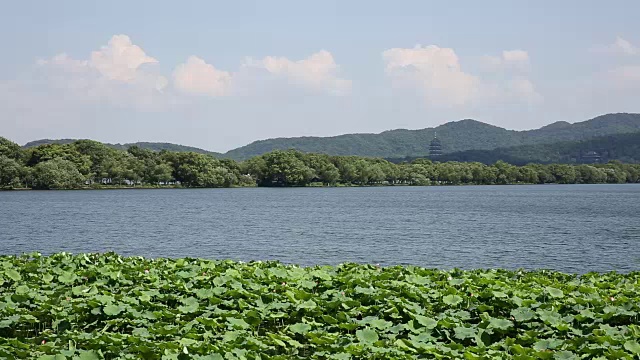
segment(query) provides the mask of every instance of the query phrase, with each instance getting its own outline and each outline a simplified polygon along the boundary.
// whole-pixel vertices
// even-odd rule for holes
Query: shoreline
[[[640,183],[627,183],[582,183],[578,184],[574,183],[525,183],[503,184],[443,184],[421,185],[399,184],[356,185],[327,185],[319,186],[315,185],[295,186],[241,186],[219,187],[206,187],[158,186],[144,186],[90,187],[70,188],[48,189],[20,188],[0,188],[0,192],[17,192],[34,191],[38,192],[55,191],[87,191],[94,190],[98,191],[105,190],[175,190],[198,189],[243,189],[247,188],[252,189],[262,188],[267,189],[289,189],[312,188],[373,188],[396,187],[445,187],[494,186],[504,187],[507,186],[545,186],[560,185],[564,186],[597,185],[636,185]]]

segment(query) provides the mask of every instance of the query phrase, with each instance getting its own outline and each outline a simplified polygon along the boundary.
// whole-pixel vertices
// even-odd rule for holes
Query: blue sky
[[[630,1],[413,1],[233,2],[187,1],[183,4],[165,1],[22,1],[5,1],[0,18],[0,40],[4,49],[0,62],[0,134],[20,143],[39,138],[89,138],[109,142],[166,141],[223,151],[263,138],[310,135],[325,136],[353,132],[377,132],[397,128],[425,128],[468,117],[511,129],[535,128],[558,120],[581,121],[607,112],[639,112],[640,87],[640,2]]]

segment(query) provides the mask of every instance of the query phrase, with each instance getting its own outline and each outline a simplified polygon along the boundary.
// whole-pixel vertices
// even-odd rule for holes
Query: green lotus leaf
[[[624,347],[625,349],[633,354],[640,355],[640,345],[638,342],[631,340],[629,340],[624,343]]]
[[[475,337],[477,333],[475,329],[466,327],[456,327],[455,329],[454,327],[455,337],[461,340],[463,340],[469,338],[475,338]]]
[[[62,274],[58,276],[58,281],[65,284],[70,284],[74,282],[77,278],[76,274],[75,274],[71,272],[63,272]]]
[[[507,294],[501,291],[493,291],[493,296],[497,298],[507,298],[508,296]]]
[[[551,339],[545,339],[539,340],[534,344],[533,348],[539,351],[550,350],[556,349],[563,344],[563,341],[558,339],[553,338]]]
[[[78,356],[73,358],[75,359],[82,360],[99,360],[100,358],[98,354],[96,352],[92,351],[86,351],[84,350],[80,351]]]
[[[488,327],[491,328],[503,330],[506,330],[514,325],[512,322],[508,320],[500,318],[491,318]]]
[[[104,314],[108,315],[109,316],[114,316],[120,314],[124,309],[121,307],[117,305],[113,304],[109,304],[105,306],[104,306],[103,310]]]
[[[553,357],[554,360],[573,360],[578,359],[580,358],[573,353],[569,351],[558,351],[560,352],[556,352]]]
[[[548,294],[552,297],[556,298],[560,298],[564,297],[564,294],[562,290],[552,287],[546,287],[546,290]]]
[[[61,354],[56,354],[58,355],[43,355],[37,358],[37,360],[66,360],[66,356],[65,356]]]
[[[314,301],[310,300],[309,300],[302,303],[301,303],[296,307],[299,309],[313,309],[317,307],[317,305]]]
[[[29,293],[30,288],[26,285],[18,285],[15,290],[15,294],[20,295],[24,295],[28,293]]]
[[[289,328],[292,332],[300,334],[304,334],[310,331],[312,327],[308,324],[304,323],[297,323],[290,326],[289,327]]]
[[[341,352],[339,353],[329,355],[329,359],[342,360],[348,360],[352,358],[352,355],[348,353]]]
[[[447,295],[443,297],[443,302],[448,305],[453,306],[460,304],[463,300],[462,297],[461,297],[457,295]]]
[[[229,323],[232,328],[237,329],[246,329],[250,327],[250,326],[245,320],[236,318],[227,318],[227,322]]]
[[[415,319],[419,324],[428,329],[433,329],[437,326],[438,322],[432,318],[420,315],[415,315]]]
[[[529,308],[525,308],[521,307],[511,311],[511,314],[517,322],[525,322],[535,318],[536,314],[536,313]]]
[[[329,315],[322,315],[322,320],[326,323],[332,325],[337,324],[338,322],[338,320],[333,317]]]
[[[5,275],[7,276],[16,282],[20,281],[22,279],[22,275],[21,277],[20,273],[13,269],[8,269],[6,270],[5,271]]]
[[[368,344],[372,344],[376,342],[379,338],[377,333],[376,331],[369,328],[367,328],[356,331],[356,336],[358,340],[362,343]]]
[[[384,320],[385,319],[376,319],[369,321],[369,325],[374,328],[381,329],[379,330],[384,330],[390,328],[393,324],[392,322]]]
[[[224,357],[221,355],[216,353],[216,354],[201,355],[197,355],[193,357],[193,359],[200,360],[224,360]]]
[[[424,358],[457,359],[551,359],[555,358],[614,359],[640,358],[638,340],[640,328],[637,324],[640,284],[640,272],[572,275],[550,271],[516,272],[498,269],[445,271],[409,266],[374,267],[370,265],[351,264],[303,267],[270,261],[245,263],[227,260],[142,258],[105,254],[56,254],[36,257],[0,255],[0,358],[137,359],[256,359],[349,358],[405,359]]]
[[[182,300],[183,305],[179,306],[178,305],[178,309],[181,313],[185,313],[187,314],[196,312],[199,308],[199,303],[197,299],[193,297],[189,297],[187,298]]]
[[[242,332],[236,331],[228,331],[224,333],[223,337],[223,341],[226,342],[233,342],[237,340],[235,339],[238,339],[241,333]]]

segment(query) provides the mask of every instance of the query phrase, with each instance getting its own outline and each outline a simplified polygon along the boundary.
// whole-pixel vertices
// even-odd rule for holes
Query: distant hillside
[[[116,149],[126,149],[133,145],[157,151],[164,150],[179,152],[186,152],[190,151],[220,157],[242,160],[276,150],[295,149],[305,152],[322,153],[333,155],[352,155],[400,159],[427,156],[429,142],[433,139],[435,132],[442,143],[444,154],[456,153],[456,157],[474,156],[487,158],[487,162],[499,156],[511,156],[515,150],[505,153],[503,149],[524,146],[517,151],[523,160],[535,158],[527,152],[538,154],[535,162],[551,162],[564,156],[570,158],[570,150],[563,148],[577,141],[583,141],[596,137],[640,132],[640,114],[619,113],[604,115],[582,122],[571,124],[567,122],[557,122],[538,129],[523,131],[510,130],[469,119],[450,122],[437,127],[418,130],[410,130],[402,129],[386,131],[378,134],[349,134],[331,137],[306,137],[280,138],[256,141],[223,154],[208,151],[198,148],[167,143],[143,142],[124,144],[105,144]],[[554,144],[560,142],[569,142],[558,149],[563,155],[549,154],[546,147],[532,147],[533,145]],[[51,143],[70,143],[76,139],[46,140],[31,141],[22,147],[29,147]],[[493,150],[501,149],[497,152],[475,152],[470,150]],[[638,159],[636,154],[631,158]]]
[[[640,131],[640,114],[619,113],[600,116],[593,119],[577,123],[557,122],[535,130],[521,131],[509,130],[470,119],[446,123],[435,128],[428,128],[420,130],[392,130],[377,134],[349,134],[331,137],[310,137],[280,138],[257,141],[245,146],[230,151],[222,156],[241,160],[274,150],[294,148],[306,152],[325,153],[333,155],[354,155],[375,157],[398,158],[425,155],[429,143],[437,131],[437,136],[442,140],[444,153],[450,153],[471,150],[489,150],[498,148],[549,143],[561,141],[574,141],[585,140],[593,137]]]
[[[635,133],[620,134],[597,137],[581,141],[566,141],[548,144],[527,145],[489,150],[471,150],[446,154],[439,158],[438,161],[481,162],[487,164],[493,164],[500,160],[516,165],[525,165],[529,163],[566,163],[570,164],[591,163],[595,160],[591,152],[595,152],[598,157],[598,162],[605,163],[611,160],[617,160],[627,163],[640,163],[640,132]],[[393,162],[411,161],[418,157],[410,157],[401,159],[387,159]]]
[[[141,148],[156,151],[166,150],[176,152],[193,152],[211,155],[218,157],[220,157],[221,153],[212,152],[199,148],[175,144],[169,143],[145,142],[135,142],[137,143],[117,144],[111,144],[105,143],[105,145],[115,149],[126,150],[132,146],[137,146]],[[57,143],[58,144],[69,144],[79,139],[59,139],[55,140],[47,139],[42,139],[27,143],[22,147],[24,148],[34,147],[39,145]]]

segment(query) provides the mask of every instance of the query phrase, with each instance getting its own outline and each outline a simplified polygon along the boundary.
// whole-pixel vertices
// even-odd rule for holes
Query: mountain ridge
[[[501,160],[520,167],[530,163],[545,164],[559,163],[570,164],[580,164],[603,163],[613,160],[617,160],[626,163],[640,163],[640,130],[639,132],[618,134],[594,137],[585,140],[575,141],[564,141],[542,144],[526,145],[488,150],[469,150],[445,154],[433,160],[444,162],[452,161],[463,162],[479,162],[489,165]],[[414,157],[402,158],[386,158],[386,160],[396,163],[405,162],[410,162],[416,159],[427,157],[427,155]]]
[[[598,136],[604,136],[625,133],[640,132],[640,114],[626,113],[614,113],[601,115],[585,121],[572,123],[558,121],[532,130],[512,130],[489,124],[473,119],[464,119],[453,121],[434,127],[413,130],[409,129],[392,129],[377,133],[353,133],[324,137],[318,136],[282,137],[258,140],[224,153],[217,153],[199,148],[168,143],[152,142],[142,142],[123,144],[106,144],[111,147],[122,149],[134,145],[153,150],[190,151],[238,160],[242,160],[276,150],[296,149],[305,152],[325,153],[332,155],[351,155],[388,158],[398,158],[422,156],[426,155],[428,144],[436,134],[442,140],[444,154],[473,150],[489,150],[527,145],[536,145],[567,141],[579,141]],[[28,142],[23,147],[33,146],[49,142],[71,142],[75,139],[45,140]]]
[[[347,134],[328,137],[306,137],[278,138],[259,140],[227,152],[224,156],[240,160],[275,150],[293,148],[306,152],[317,152],[335,155],[353,155],[390,158],[394,157],[423,156],[429,143],[437,133],[443,144],[443,152],[448,153],[469,150],[489,150],[497,148],[555,142],[584,140],[592,137],[640,131],[640,114],[618,113],[601,115],[585,121],[573,123],[557,122],[536,129],[519,131],[506,129],[472,119],[464,119],[450,122],[434,127],[414,130],[400,129],[387,130],[380,133],[369,133]]]

